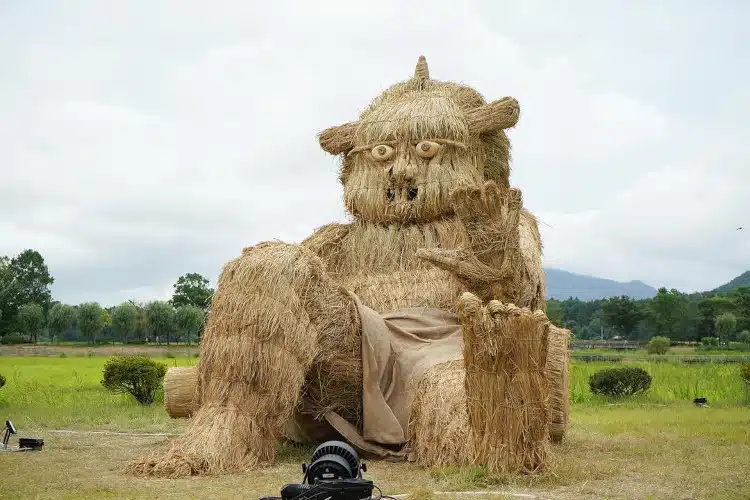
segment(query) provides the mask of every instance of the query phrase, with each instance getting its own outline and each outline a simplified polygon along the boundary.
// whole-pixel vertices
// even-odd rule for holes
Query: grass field
[[[613,401],[590,394],[587,383],[589,374],[608,365],[574,362],[571,372],[571,422],[566,443],[555,447],[555,472],[541,478],[492,476],[482,469],[423,470],[409,464],[369,463],[368,475],[389,494],[413,493],[412,498],[431,498],[436,491],[495,490],[530,493],[547,498],[750,498],[750,409],[738,365],[689,365],[631,360],[649,371],[654,381],[648,394],[625,401]],[[132,433],[181,433],[186,422],[168,419],[159,399],[153,406],[141,407],[128,396],[108,394],[99,383],[106,356],[79,351],[55,356],[18,356],[0,351],[0,371],[7,379],[7,385],[0,390],[0,419],[12,418],[21,435],[44,437],[44,452],[20,454],[0,453],[0,498],[255,498],[276,493],[284,483],[301,480],[300,462],[309,461],[311,449],[282,447],[278,466],[248,474],[174,480],[136,479],[120,473],[128,460],[147,453],[164,442],[169,436],[87,433],[92,430]],[[153,351],[168,366],[194,365],[198,360],[189,353],[174,351]],[[696,408],[690,403],[694,396],[708,397],[711,408]]]

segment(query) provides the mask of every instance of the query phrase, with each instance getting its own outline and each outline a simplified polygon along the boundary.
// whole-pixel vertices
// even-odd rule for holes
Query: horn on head
[[[430,78],[429,74],[429,70],[425,56],[421,55],[419,58],[415,68],[414,78],[420,80],[427,80]]]
[[[505,97],[501,99],[471,110],[466,113],[470,133],[479,135],[485,133],[494,132],[498,130],[510,128],[516,125],[520,117],[520,106],[517,100],[511,97]]]

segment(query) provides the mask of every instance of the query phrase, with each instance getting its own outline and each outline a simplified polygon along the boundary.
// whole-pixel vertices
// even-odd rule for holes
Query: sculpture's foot
[[[276,441],[272,436],[264,435],[254,417],[232,409],[213,407],[203,407],[198,411],[188,433],[172,441],[167,449],[131,462],[126,468],[126,472],[134,475],[172,478],[230,472],[243,472],[272,463],[274,456]]]
[[[534,311],[495,301],[483,305],[480,299],[468,292],[460,297],[458,308],[463,329],[464,345],[465,382],[469,425],[474,448],[473,464],[486,465],[492,472],[516,472],[533,473],[546,471],[549,467],[550,382],[546,372],[549,321],[542,311]]]

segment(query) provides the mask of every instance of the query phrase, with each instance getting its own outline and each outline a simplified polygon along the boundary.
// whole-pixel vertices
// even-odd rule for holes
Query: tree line
[[[95,302],[71,305],[53,301],[50,288],[54,281],[40,252],[28,248],[14,257],[0,256],[0,341],[10,335],[14,338],[35,342],[43,338],[47,340],[102,342],[192,342],[199,339],[214,291],[206,278],[195,272],[180,276],[174,285],[174,292],[171,300],[142,303],[128,301],[115,307],[103,307]],[[674,289],[660,288],[654,298],[643,300],[635,300],[625,296],[589,301],[574,298],[547,301],[547,314],[554,324],[570,329],[577,339],[610,339],[618,337],[630,340],[645,340],[655,336],[663,336],[675,341],[696,341],[709,337],[720,338],[724,341],[750,341],[750,287],[739,287],[729,292],[684,294]]]
[[[14,257],[0,256],[0,343],[11,343],[49,341],[85,341],[91,343],[112,342],[135,343],[155,342],[160,343],[182,342],[191,343],[198,340],[202,332],[207,312],[214,292],[206,278],[196,273],[189,273],[179,277],[174,286],[174,293],[170,300],[141,303],[130,300],[114,307],[102,307],[98,302],[89,302],[76,305],[70,305],[53,300],[50,288],[54,280],[41,254],[34,249],[26,249]]]
[[[718,293],[710,292],[686,294],[674,289],[660,288],[654,298],[641,300],[635,300],[625,296],[589,301],[583,301],[573,298],[562,300],[549,300],[547,313],[553,323],[569,328],[577,339],[611,339],[617,337],[629,340],[647,340],[654,336],[663,336],[675,341],[699,341],[705,338],[718,338],[724,341],[738,341],[750,343],[750,287],[737,287],[730,292]]]

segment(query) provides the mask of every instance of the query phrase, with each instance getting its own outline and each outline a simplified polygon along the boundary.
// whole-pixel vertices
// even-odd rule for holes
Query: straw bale
[[[571,331],[550,324],[549,337],[549,345],[547,361],[547,370],[551,383],[550,402],[551,412],[550,435],[554,442],[561,442],[564,438],[567,426],[569,413],[569,342]]]
[[[196,396],[198,373],[196,367],[170,367],[165,375],[163,384],[164,390],[164,404],[167,412],[171,418],[189,418],[195,410],[197,405]]]
[[[549,470],[551,457],[549,446],[549,398],[550,386],[546,371],[549,323],[543,312],[519,308],[513,305],[492,301],[485,306],[471,293],[462,294],[459,306],[459,314],[463,327],[464,344],[465,382],[469,422],[475,449],[475,463],[485,464],[490,471],[535,473]]]

